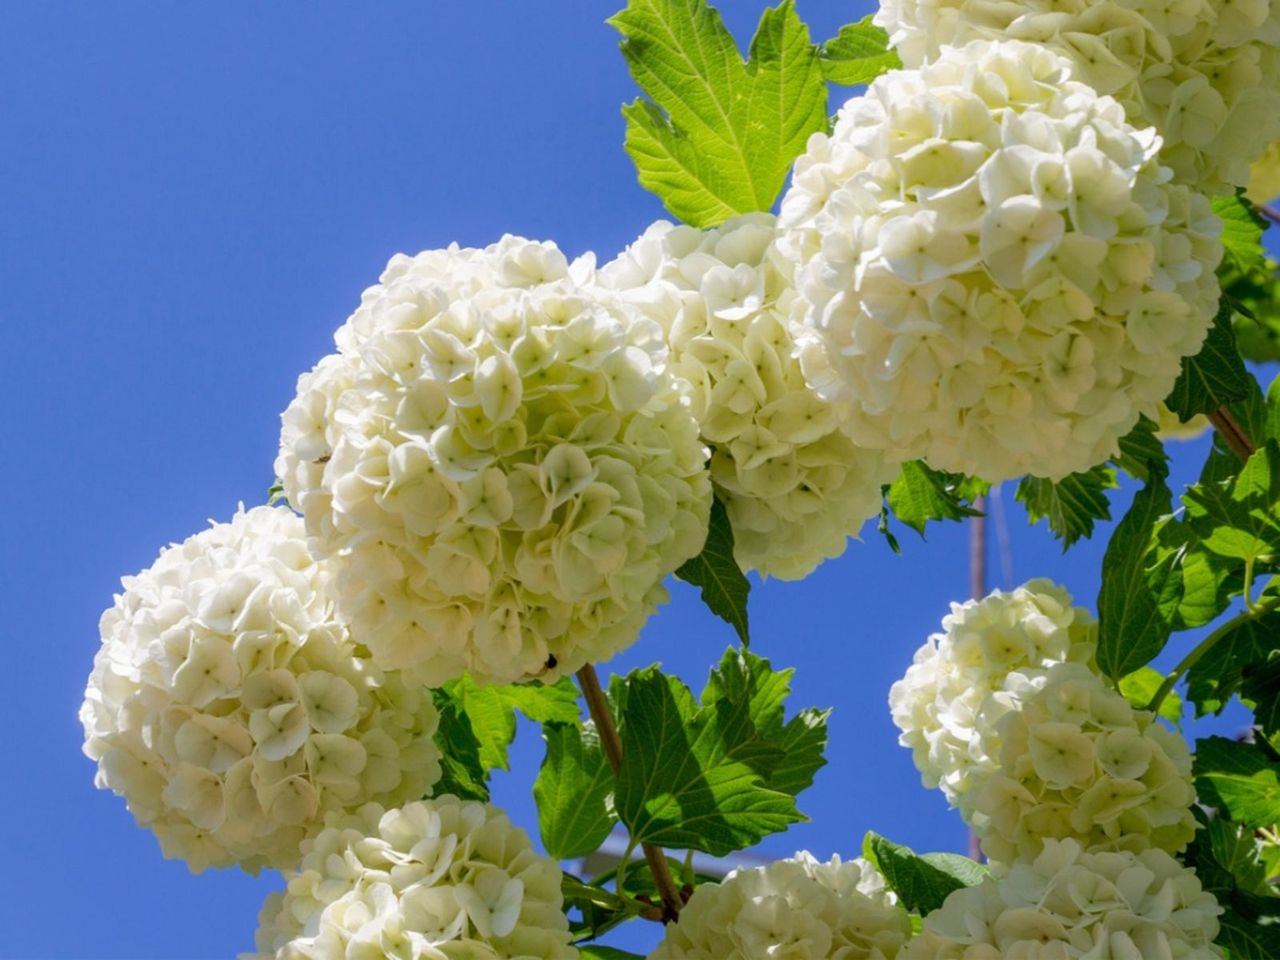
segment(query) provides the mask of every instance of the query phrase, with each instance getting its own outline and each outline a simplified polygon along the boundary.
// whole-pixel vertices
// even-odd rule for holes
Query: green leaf
[[[1256,363],[1280,361],[1280,264],[1268,257],[1246,270],[1239,270],[1226,263],[1219,271],[1224,296],[1236,307],[1233,325],[1239,351],[1245,360]]]
[[[446,689],[436,689],[431,691],[440,718],[436,733],[433,739],[441,754],[442,776],[433,789],[433,795],[454,794],[463,799],[487,801],[489,797],[487,782],[487,770],[480,758],[480,742],[473,730],[469,719],[459,703]]]
[[[1219,919],[1220,929],[1218,938],[1215,942],[1229,950],[1231,960],[1273,960],[1280,955],[1280,927],[1272,923],[1264,925],[1242,916],[1234,910],[1227,910]]]
[[[445,685],[445,689],[466,715],[479,745],[479,756],[484,771],[496,768],[509,769],[508,749],[516,733],[515,709],[520,709],[529,719],[542,723],[554,722],[575,723],[579,717],[578,692],[572,681],[562,677],[557,683],[548,685],[535,682],[501,686],[478,686],[468,674]]]
[[[820,50],[822,73],[829,82],[849,86],[867,84],[886,71],[902,67],[896,52],[889,47],[889,33],[872,23],[872,14],[855,23],[843,26],[836,37],[823,43]]]
[[[703,601],[712,612],[732,626],[744,646],[749,645],[749,630],[747,605],[750,584],[734,559],[734,541],[733,532],[723,503],[717,498],[712,503],[708,536],[702,552],[686,562],[675,571],[678,578],[700,588]]]
[[[1245,198],[1242,191],[1233,196],[1219,196],[1212,199],[1213,212],[1223,221],[1223,232],[1221,238],[1224,250],[1224,263],[1238,271],[1248,271],[1265,259],[1262,246],[1262,235],[1267,223],[1254,209],[1252,204]]]
[[[1049,528],[1062,543],[1064,551],[1082,537],[1088,538],[1092,535],[1096,521],[1110,521],[1109,503],[1105,491],[1118,486],[1114,469],[1105,465],[1097,465],[1086,472],[1073,474],[1057,482],[1029,476],[1023,478],[1015,492],[1015,499],[1025,504],[1032,525],[1047,518]]]
[[[924,915],[941,907],[947,896],[954,891],[979,884],[988,874],[985,867],[969,859],[952,854],[927,854],[920,857],[908,847],[894,843],[873,832],[867,832],[863,844],[863,855],[878,867],[890,889],[895,892],[908,910]]]
[[[1271,658],[1264,662],[1251,665],[1244,669],[1241,690],[1242,699],[1253,705],[1255,722],[1267,737],[1271,737],[1280,732],[1280,658],[1277,651],[1273,649]],[[1271,625],[1273,644],[1280,645],[1280,636],[1275,631],[1280,630],[1280,616],[1276,616]]]
[[[1172,629],[1176,631],[1190,629],[1210,623],[1226,610],[1230,602],[1231,586],[1239,579],[1232,576],[1235,563],[1226,561],[1205,550],[1189,524],[1174,517],[1167,517],[1158,521],[1144,565],[1146,569],[1161,571],[1166,563],[1171,564],[1171,576],[1181,581],[1177,589],[1179,600],[1171,618]]]
[[[1252,563],[1275,564],[1280,558],[1280,445],[1274,440],[1269,440],[1247,460],[1236,476],[1224,481],[1199,483],[1188,488],[1183,496],[1188,522],[1207,550],[1220,556]]]
[[[793,160],[804,150],[809,134],[826,128],[826,89],[816,48],[790,0],[764,12],[751,47],[749,61],[745,63],[719,14],[703,0],[629,0],[627,7],[608,21],[624,36],[621,48],[633,78],[649,99],[640,99],[622,109],[627,122],[626,148],[636,165],[641,184],[656,193],[675,216],[696,227],[712,227],[735,214],[770,209],[782,188]]]
[[[282,501],[287,502],[287,496],[284,490],[282,481],[277,477],[267,490],[267,505],[273,506]]]
[[[790,672],[774,673],[765,661],[746,652],[730,651],[711,677],[699,703],[680,680],[665,676],[654,666],[628,675],[620,728],[624,756],[616,793],[616,809],[636,842],[663,847],[700,850],[718,857],[751,846],[767,835],[805,819],[796,807],[793,792],[807,785],[823,759],[813,745],[825,742],[825,717],[808,712],[786,723],[782,713]]]
[[[1098,598],[1099,624],[1097,662],[1104,673],[1117,680],[1145,665],[1160,652],[1168,641],[1180,597],[1180,580],[1176,575],[1176,554],[1171,552],[1157,558],[1155,566],[1148,568],[1149,549],[1158,521],[1171,509],[1171,494],[1164,482],[1160,481],[1142,488],[1115,530],[1104,555],[1101,587]]]
[[[1198,355],[1184,359],[1181,372],[1166,402],[1167,406],[1185,422],[1200,413],[1210,413],[1248,394],[1250,379],[1236,346],[1232,326],[1232,307],[1224,300]]]
[[[1168,476],[1168,455],[1161,440],[1156,434],[1157,424],[1143,415],[1133,430],[1119,441],[1119,452],[1111,462],[1142,483],[1149,483],[1153,477],[1164,478]]]
[[[1198,794],[1202,802],[1215,807],[1235,821],[1251,828],[1268,827],[1280,822],[1280,766],[1275,763],[1255,744],[1236,741],[1221,737],[1212,737],[1197,741],[1193,769]]]
[[[615,821],[608,802],[613,789],[613,776],[593,725],[550,723],[543,728],[547,751],[533,788],[543,846],[551,856],[563,860],[582,857],[596,850],[608,835]]]
[[[889,509],[900,521],[913,529],[923,537],[927,522],[933,520],[961,520],[967,517],[982,515],[969,504],[959,490],[966,477],[935,470],[922,461],[912,461],[904,464],[898,477],[888,486],[886,501]]]
[[[1165,679],[1163,674],[1151,667],[1144,667],[1122,678],[1119,682],[1119,690],[1135,709],[1145,709]],[[1159,715],[1175,725],[1180,725],[1182,710],[1182,700],[1176,690],[1171,690],[1164,698],[1159,709]]]
[[[1220,712],[1233,695],[1240,691],[1246,671],[1256,671],[1280,650],[1280,612],[1274,612],[1258,618],[1244,621],[1218,639],[1190,669],[1187,674],[1188,699],[1196,704],[1198,715]]]

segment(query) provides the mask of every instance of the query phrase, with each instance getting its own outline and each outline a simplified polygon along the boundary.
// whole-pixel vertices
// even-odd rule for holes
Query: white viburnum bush
[[[273,492],[296,509],[257,507],[162,551],[107,610],[80,717],[98,780],[189,867],[282,868],[286,886],[263,906],[254,960],[644,960],[613,945],[613,930],[632,921],[665,925],[650,960],[1246,960],[1279,958],[1280,690],[1273,643],[1280,620],[1280,385],[1265,392],[1245,364],[1279,356],[1280,284],[1262,247],[1271,154],[1257,156],[1279,125],[1280,0],[889,0],[871,17],[817,44],[790,0],[765,11],[746,58],[706,0],[631,0],[611,21],[643,98],[625,107],[626,145],[640,177],[680,223],[658,222],[598,271],[594,253],[570,262],[554,244],[517,238],[394,256],[283,412]],[[948,852],[920,854],[869,831],[856,860],[802,854],[714,879],[699,870],[806,819],[797,801],[825,763],[829,710],[790,708],[791,673],[751,650],[747,573],[798,581],[841,552],[871,517],[896,552],[895,522],[917,530],[977,514],[995,483],[1021,477],[1014,496],[1068,548],[1112,519],[1118,486],[1127,503],[1103,554],[1096,618],[1049,578],[954,605],[889,694],[889,712],[927,787],[939,788],[985,851],[985,864]],[[692,585],[742,644],[719,659],[700,695],[655,664],[602,682],[593,667],[634,643],[674,575]],[[510,769],[518,712],[540,726],[546,753],[532,788],[541,847],[489,801],[491,771]],[[1175,493],[1166,438],[1207,420],[1217,432],[1197,480]],[[1199,717],[1241,700],[1254,714],[1246,737],[1183,738],[1181,688]],[[623,862],[590,876],[611,834],[626,844]],[[830,85],[868,88],[830,116]],[[844,770],[860,790],[878,790],[880,770]],[[856,619],[863,584],[850,582],[843,609]]]
[[[1280,8],[1268,0],[974,0],[884,0],[875,16],[906,65],[914,67],[945,57],[944,49],[977,40],[1013,39],[1032,42],[1071,59],[1078,80],[1121,103],[1135,127],[1154,127],[1163,139],[1162,162],[1172,168],[1178,179],[1207,194],[1228,194],[1248,183],[1250,165],[1280,132]]]
[[[1128,852],[1088,852],[1073,840],[1050,840],[1037,858],[1018,863],[1003,876],[951,894],[942,907],[924,918],[924,933],[912,940],[900,956],[901,960],[1093,960],[1210,960],[1224,955],[1213,942],[1218,933],[1222,908],[1193,872],[1162,851]]]
[[[652,960],[802,960],[893,960],[913,933],[909,914],[885,885],[884,879],[866,859],[843,861],[837,856],[824,863],[804,851],[761,867],[734,870],[723,881],[700,886],[681,912],[678,922],[668,925],[662,943],[648,957]]]
[[[373,803],[350,815],[330,817],[325,830],[304,845],[301,867],[287,877],[287,891],[270,896],[261,912],[256,954],[242,954],[242,960],[361,960],[368,957],[401,960],[576,960],[561,894],[561,871],[556,862],[535,851],[526,833],[493,805],[463,801],[449,794],[387,810]]]
[[[468,672],[480,684],[553,679],[629,647],[647,618],[667,596],[661,580],[703,547],[711,498],[706,458],[683,382],[672,375],[660,326],[596,282],[588,259],[571,265],[555,246],[509,236],[484,250],[456,248],[396,256],[335,337],[338,351],[300,379],[296,398],[285,412],[277,471],[290,502],[304,514],[313,551],[333,558],[339,570],[336,595],[356,641],[367,645],[378,663],[435,686]]]
[[[707,232],[659,221],[600,272],[602,281],[661,324],[670,347],[672,370],[691,384],[693,410],[711,452],[711,477],[733,527],[735,559],[743,569],[790,580],[804,578],[826,559],[840,555],[869,518],[880,513],[882,488],[896,473],[878,452],[859,449],[840,430],[842,408],[819,397],[806,383],[795,355],[787,315],[794,297],[785,260],[776,255],[776,218],[762,212],[730,220]]]
[[[1118,104],[1075,79],[1068,60],[1031,43],[977,41],[963,48],[948,48],[919,70],[889,71],[841,108],[832,133],[813,135],[782,204],[783,248],[797,264],[796,334],[802,368],[819,395],[851,406],[843,427],[854,442],[898,459],[924,458],[935,468],[1000,481],[1027,473],[1056,481],[1107,460],[1143,414],[1153,416],[1177,378],[1183,358],[1199,350],[1218,307],[1219,225],[1204,197],[1176,183],[1158,162],[1159,136],[1130,126]]]
[[[163,550],[153,566],[123,581],[124,590],[101,618],[102,641],[81,709],[86,754],[98,763],[97,785],[123,795],[138,824],[154,831],[166,857],[184,859],[193,871],[236,864],[254,871],[263,866],[286,868],[298,864],[300,841],[319,830],[328,812],[352,810],[371,800],[394,804],[422,796],[440,776],[439,752],[432,740],[439,718],[430,694],[378,669],[351,640],[327,592],[331,571],[308,555],[302,521],[286,508],[257,507]]]

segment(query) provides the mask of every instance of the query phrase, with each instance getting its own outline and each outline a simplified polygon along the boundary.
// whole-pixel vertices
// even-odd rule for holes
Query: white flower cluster
[[[661,579],[703,547],[711,498],[704,448],[682,384],[669,371],[660,327],[594,281],[590,262],[569,263],[555,245],[509,237],[481,251],[456,247],[394,258],[335,338],[339,350],[299,380],[297,397],[285,413],[277,470],[290,501],[304,513],[313,550],[339,558],[339,604],[357,641],[368,646],[377,662],[435,687],[467,671],[480,683],[554,678],[610,656],[634,641],[646,617],[667,597]]]
[[[184,859],[193,871],[236,863],[250,870],[297,865],[301,840],[319,829],[327,812],[350,810],[372,799],[395,804],[421,795],[440,777],[439,755],[432,739],[439,718],[429,695],[377,671],[350,640],[326,595],[327,571],[308,556],[302,521],[285,508],[257,507],[162,551],[154,566],[122,581],[125,589],[101,618],[102,641],[81,707],[86,754],[98,762],[97,785],[123,795],[138,823],[154,830],[167,857]]]
[[[944,635],[931,637],[889,695],[893,718],[902,731],[900,742],[910,747],[927,786],[939,786],[981,839],[988,858],[1000,864],[1037,855],[1047,838],[1075,838],[1091,849],[1181,850],[1195,833],[1190,753],[1184,739],[1161,726],[1149,711],[1136,710],[1093,669],[1095,624],[1084,610],[1070,608],[1071,598],[1061,587],[1036,580],[1008,594],[998,591],[980,601],[957,606],[944,621]]]
[[[1190,751],[1184,738],[1160,725],[1152,713],[1134,709],[1125,698],[1085,664],[1069,663],[1054,665],[1036,677],[1011,673],[1003,691],[992,696],[981,712],[974,750],[993,759],[990,768],[970,772],[971,789],[957,798],[957,805],[982,842],[983,851],[992,861],[1003,863],[1036,856],[1049,838],[1074,838],[1091,850],[1118,849],[1137,851],[1153,848],[1175,853],[1183,849],[1195,834]]]
[[[264,906],[257,935],[257,954],[242,955],[242,960],[351,960],[358,958],[408,960],[577,960],[563,906],[559,865],[534,850],[527,835],[494,807],[445,795],[387,811],[372,803],[349,817],[331,817],[327,828],[305,846],[301,868],[288,877],[287,891],[272,895]]]
[[[805,851],[793,858],[777,861],[766,866],[730,872],[723,882],[700,885],[648,960],[755,960],[766,957],[783,960],[894,960],[912,934],[910,916],[886,887],[882,876],[865,860],[819,862]]]
[[[819,395],[851,404],[844,428],[855,443],[899,459],[926,458],[933,467],[998,481],[1027,473],[1056,480],[1106,460],[1142,413],[1152,417],[1178,376],[1181,358],[1198,351],[1217,308],[1221,226],[1204,196],[1168,181],[1168,171],[1157,164],[1159,137],[1130,127],[1119,104],[1071,78],[1069,61],[1042,47],[1008,40],[944,49],[934,62],[917,70],[891,71],[843,106],[831,135],[814,134],[781,206],[782,248],[798,263],[796,320],[802,370]]]
[[[1271,143],[1264,152],[1251,166],[1247,188],[1248,197],[1255,203],[1266,203],[1280,197],[1280,139]]]
[[[776,234],[775,217],[762,212],[735,218],[710,231],[656,222],[628,250],[601,271],[601,279],[663,325],[675,372],[692,385],[693,410],[712,452],[711,472],[716,491],[725,504],[735,537],[735,557],[741,567],[784,579],[802,579],[825,559],[841,555],[848,540],[881,508],[881,488],[895,473],[878,453],[859,449],[840,432],[841,411],[808,388],[796,358],[786,315],[795,294],[773,244]]]
[[[943,633],[932,635],[916,653],[904,677],[892,685],[889,696],[893,720],[901,731],[899,743],[911,749],[925,787],[939,787],[951,802],[971,787],[971,772],[989,770],[998,758],[985,752],[988,743],[978,735],[981,719],[993,697],[1004,688],[1011,672],[1031,678],[1057,663],[1091,663],[1096,647],[1096,621],[1085,609],[1073,606],[1069,592],[1048,580],[1037,578],[1009,592],[995,590],[985,598],[951,605],[951,613],[942,620]]]
[[[1005,876],[951,893],[942,907],[924,918],[924,932],[912,940],[900,955],[900,960],[1088,960],[1095,958],[1130,958],[1134,960],[1216,960],[1224,955],[1214,943],[1222,910],[1213,895],[1203,889],[1195,873],[1162,851],[1128,852],[1084,852],[1075,840],[1049,841],[1038,858],[1014,865]]]
[[[945,46],[961,46],[973,40],[1015,39],[1037,43],[1071,59],[1078,79],[1121,103],[1135,127],[1154,126],[1165,142],[1161,160],[1183,181],[1211,194],[1229,193],[1247,183],[1249,165],[1280,132],[1280,8],[1268,0],[999,0],[884,0],[874,22],[885,28],[905,65],[915,67],[944,55]]]

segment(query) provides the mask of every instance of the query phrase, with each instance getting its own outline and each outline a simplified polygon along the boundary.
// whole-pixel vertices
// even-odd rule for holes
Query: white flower
[[[674,371],[692,385],[693,410],[712,452],[711,479],[732,523],[738,565],[784,579],[802,579],[826,558],[838,556],[867,519],[881,510],[881,485],[891,480],[894,472],[878,453],[861,450],[840,433],[841,410],[806,386],[795,352],[786,316],[795,293],[772,246],[776,236],[775,217],[761,212],[735,218],[707,232],[658,221],[601,273],[601,279],[661,324],[669,343]]]
[[[1041,44],[1072,61],[1077,79],[1120,102],[1134,127],[1154,127],[1165,141],[1161,159],[1182,182],[1212,194],[1229,193],[1248,182],[1250,164],[1280,132],[1280,5],[1262,0],[1009,0],[884,0],[874,20],[887,30],[905,65],[913,68],[938,58],[946,45],[961,46],[971,41],[1012,39]]]
[[[277,469],[291,503],[303,511],[314,552],[337,558],[339,605],[377,662],[435,686],[469,671],[481,683],[554,678],[610,656],[633,642],[647,616],[667,597],[661,579],[703,547],[710,501],[706,455],[682,385],[667,368],[661,329],[593,280],[590,262],[569,263],[554,245],[509,237],[481,251],[457,247],[395,258],[335,338],[339,350],[299,380],[297,397],[285,413]]]
[[[983,852],[995,863],[1035,857],[1050,838],[1079,840],[1087,849],[1162,850],[1172,853],[1182,850],[1195,834],[1190,752],[1185,739],[1162,726],[1150,711],[1136,710],[1109,683],[1083,663],[1063,663],[1029,674],[1011,673],[1003,689],[987,699],[981,710],[971,752],[990,758],[988,763],[970,769],[967,790],[956,796],[956,805],[982,841]]]
[[[985,752],[985,743],[979,739],[979,719],[994,695],[1004,690],[1012,672],[1031,677],[1057,663],[1091,663],[1096,649],[1096,621],[1084,608],[1074,607],[1068,591],[1046,579],[1032,580],[1010,592],[996,590],[983,599],[951,605],[951,613],[942,620],[943,633],[932,635],[916,653],[903,679],[894,683],[888,696],[893,719],[901,731],[899,743],[911,749],[925,787],[940,787],[950,801],[969,789],[971,772],[991,768],[997,757]]]
[[[1129,126],[1118,103],[1071,78],[1069,62],[1041,47],[1007,40],[945,49],[933,63],[918,70],[891,71],[843,106],[831,135],[814,134],[782,204],[780,249],[797,264],[796,334],[802,370],[819,395],[851,406],[842,426],[855,443],[898,459],[926,458],[934,467],[998,481],[1027,473],[1053,479],[1087,469],[1116,453],[1119,439],[1169,394],[1184,356],[1197,353],[1217,309],[1220,224],[1204,197],[1171,182],[1156,160],[1160,138]]]
[[[259,953],[243,955],[244,960],[354,960],[358,958],[394,958],[398,960],[576,960],[561,894],[561,872],[556,862],[535,852],[527,835],[495,807],[446,795],[385,811],[374,803],[349,816],[329,816],[327,828],[304,845],[301,867],[287,876],[287,891],[269,897],[262,911],[256,940]]]
[[[901,960],[1091,960],[1104,957],[1137,960],[1214,960],[1224,955],[1214,944],[1222,909],[1212,894],[1202,889],[1196,874],[1163,851],[1127,852],[1084,852],[1074,840],[1049,840],[1039,857],[1013,865],[1004,876],[951,893],[941,907],[924,918],[924,932],[912,940],[900,955]]]
[[[1280,139],[1272,142],[1250,168],[1247,190],[1250,199],[1257,203],[1265,203],[1280,197]]]
[[[649,960],[815,960],[893,960],[911,934],[910,918],[873,867],[865,860],[819,862],[805,851],[793,857],[758,868],[734,870],[722,882],[699,886],[674,923],[666,927],[663,941],[649,956]]]
[[[193,871],[237,863],[249,870],[296,865],[301,839],[318,830],[327,812],[354,808],[372,799],[395,803],[421,795],[440,777],[439,754],[432,740],[438,717],[429,695],[377,670],[349,639],[326,594],[329,572],[308,556],[302,521],[285,508],[258,507],[164,550],[151,568],[123,580],[124,590],[100,619],[102,640],[80,713],[85,733],[84,753],[99,763],[96,784],[124,796],[138,823],[155,831],[165,856],[185,859]]]

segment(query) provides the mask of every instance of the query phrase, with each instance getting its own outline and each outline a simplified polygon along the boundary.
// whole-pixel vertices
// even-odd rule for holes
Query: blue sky
[[[260,902],[279,878],[216,870],[194,878],[133,824],[120,799],[94,789],[76,713],[98,641],[96,623],[123,576],[151,564],[159,548],[264,498],[283,410],[298,376],[331,348],[331,335],[393,252],[492,241],[508,230],[609,258],[663,211],[638,185],[623,149],[619,104],[635,95],[605,18],[614,4],[544,0],[341,4],[79,4],[45,1],[0,4],[0,351],[0,373],[14,407],[4,421],[0,555],[10,665],[0,676],[8,735],[0,741],[0,820],[10,823],[0,857],[7,878],[0,913],[5,958],[215,958],[250,948]],[[886,690],[967,583],[965,531],[956,524],[921,542],[908,532],[895,558],[874,533],[803,583],[757,583],[751,606],[756,651],[797,670],[794,705],[835,706],[829,764],[801,803],[814,820],[767,841],[766,855],[855,853],[867,828],[923,849],[964,849],[965,834],[938,794],[924,791],[887,715]],[[682,587],[613,670],[660,661],[697,685],[734,637]],[[1014,580],[1053,575],[1092,607],[1103,543],[1084,544],[1064,558],[1043,529],[1032,530],[1006,490]],[[541,754],[535,731],[523,729],[511,774],[499,776],[494,795],[521,823],[534,827],[529,788]],[[802,13],[824,37],[867,11],[866,5],[799,0]],[[748,34],[764,3],[733,0],[729,21],[740,36]]]

